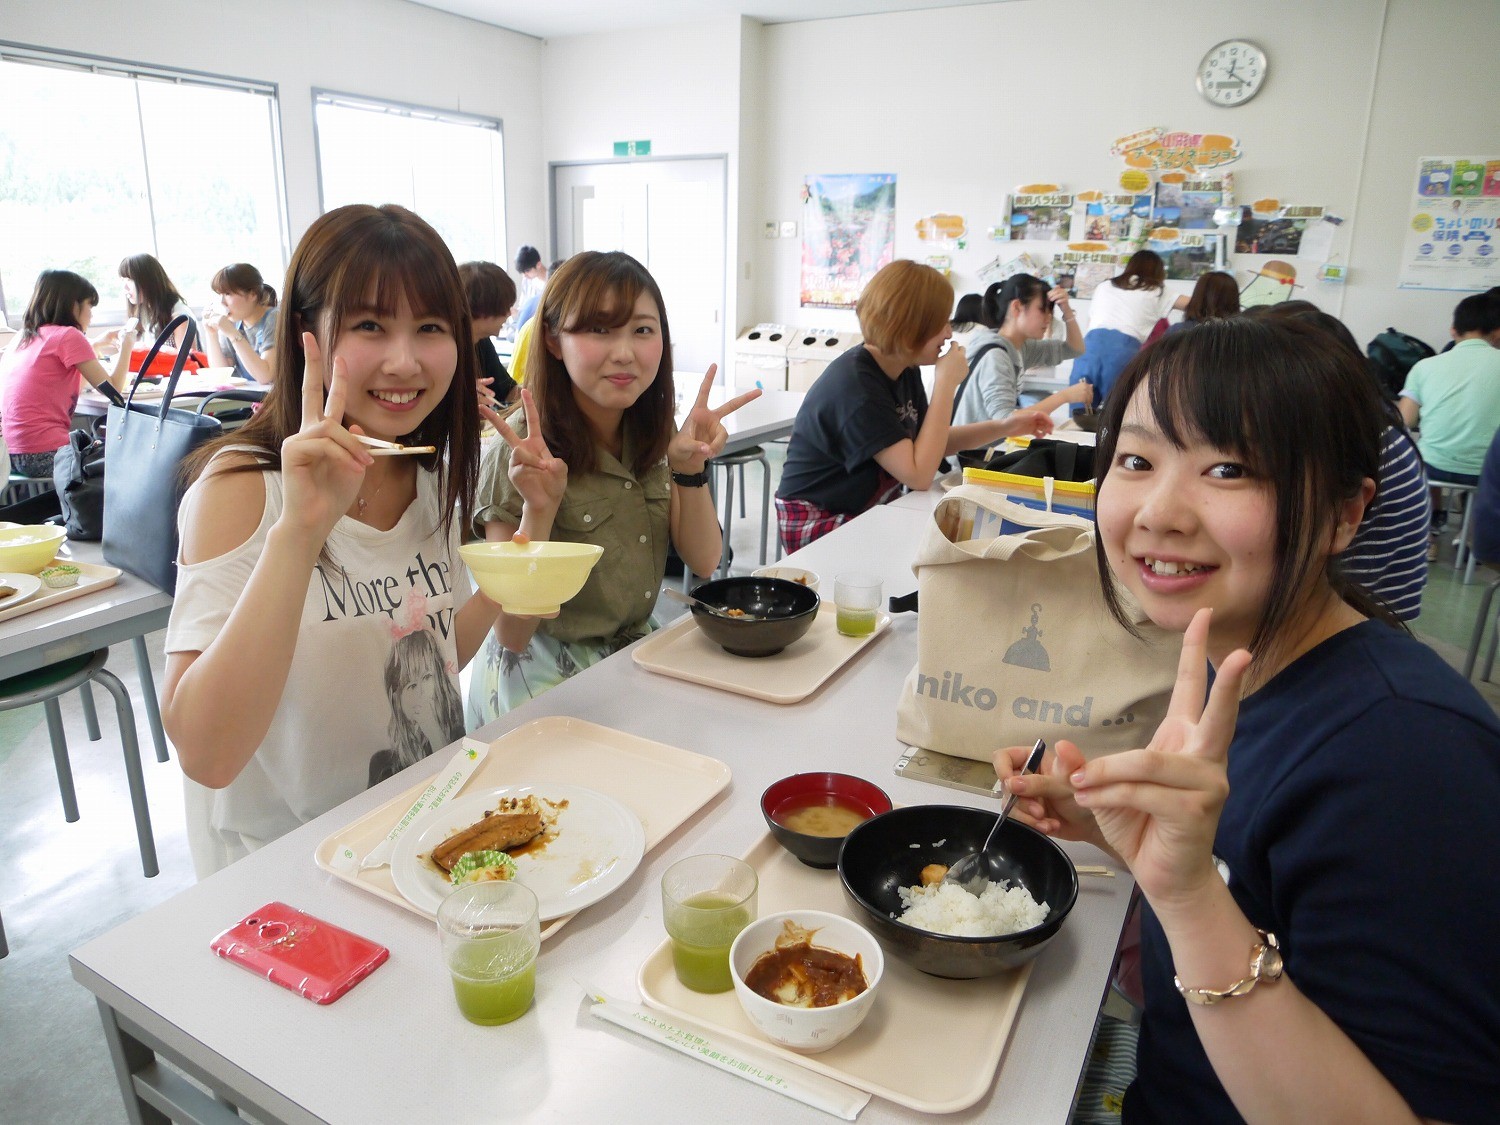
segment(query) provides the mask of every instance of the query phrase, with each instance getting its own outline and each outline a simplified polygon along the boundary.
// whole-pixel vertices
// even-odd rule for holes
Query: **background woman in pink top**
[[[71,416],[84,382],[95,387],[107,382],[122,390],[128,378],[128,361],[137,332],[130,322],[119,335],[120,351],[108,373],[85,334],[99,299],[96,288],[82,276],[68,271],[50,269],[39,276],[24,318],[22,331],[0,359],[0,420],[13,471],[34,478],[51,478],[54,452],[67,443]]]

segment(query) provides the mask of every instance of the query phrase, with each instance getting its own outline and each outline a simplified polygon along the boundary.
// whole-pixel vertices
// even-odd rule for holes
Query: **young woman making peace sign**
[[[721,532],[707,485],[707,461],[722,450],[728,437],[721,419],[760,394],[754,390],[712,410],[707,404],[716,369],[710,367],[680,431],[676,426],[669,329],[660,290],[646,269],[627,254],[587,252],[568,260],[550,279],[538,314],[541,336],[524,375],[525,432],[500,424],[501,440],[484,460],[476,520],[489,540],[525,535],[531,539],[595,543],[605,550],[580,593],[549,620],[502,613],[474,671],[466,714],[472,730],[649,632],[670,542],[694,574],[710,574],[720,562]]]

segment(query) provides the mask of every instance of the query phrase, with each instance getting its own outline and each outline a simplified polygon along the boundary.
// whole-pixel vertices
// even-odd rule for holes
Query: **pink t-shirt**
[[[50,325],[40,327],[36,336],[24,346],[11,346],[0,358],[0,425],[9,453],[41,453],[54,451],[67,444],[71,417],[80,394],[82,363],[96,358],[93,347],[81,331],[73,327]]]

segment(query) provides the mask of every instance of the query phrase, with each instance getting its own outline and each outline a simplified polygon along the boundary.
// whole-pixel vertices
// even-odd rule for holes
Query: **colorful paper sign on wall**
[[[1006,222],[995,231],[994,237],[1002,240],[1021,241],[1065,241],[1069,238],[1074,198],[1070,193],[1051,192],[1047,193],[1018,193],[1007,197],[1007,209]]]
[[[1180,171],[1190,173],[1233,163],[1241,158],[1242,152],[1238,139],[1220,134],[1199,134],[1183,132],[1169,132],[1162,128],[1150,128],[1118,138],[1111,147],[1112,154],[1123,157],[1128,168],[1146,170]]]
[[[1296,283],[1297,271],[1291,263],[1278,260],[1272,260],[1264,263],[1259,270],[1252,273],[1249,283],[1241,291],[1241,307],[1275,304],[1292,299],[1296,288],[1303,288]]]
[[[1398,283],[1400,287],[1460,291],[1482,291],[1500,283],[1500,159],[1483,157],[1431,157],[1420,160],[1406,229]]]
[[[800,297],[801,307],[853,308],[860,292],[875,272],[893,259],[896,175],[890,174],[807,175],[804,186],[803,233]]]
[[[1142,225],[1150,218],[1153,196],[1148,193],[1091,193],[1097,198],[1084,203],[1074,225],[1072,236],[1075,240],[1111,242],[1123,241],[1131,237],[1131,221],[1134,217]]]
[[[961,239],[966,233],[966,223],[963,216],[947,213],[936,213],[918,220],[915,225],[918,238],[925,241],[945,241]]]

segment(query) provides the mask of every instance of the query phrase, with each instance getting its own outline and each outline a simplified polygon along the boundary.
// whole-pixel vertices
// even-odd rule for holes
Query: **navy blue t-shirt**
[[[918,367],[907,368],[893,381],[862,344],[836,357],[813,384],[797,414],[777,495],[783,499],[805,500],[829,511],[856,514],[871,505],[880,487],[880,469],[874,458],[880,451],[917,434],[929,406]]]
[[[1242,703],[1228,760],[1230,794],[1217,829],[1216,854],[1227,865],[1232,896],[1252,923],[1280,938],[1288,978],[1345,1032],[1420,1115],[1452,1123],[1500,1121],[1500,811],[1500,725],[1492,708],[1427,646],[1383,623],[1368,620],[1316,646]],[[1152,911],[1145,909],[1142,928],[1142,966],[1146,1005],[1138,1053],[1139,1073],[1125,1100],[1125,1122],[1231,1122],[1241,1120],[1208,1063],[1183,999],[1175,992],[1170,948]]]

